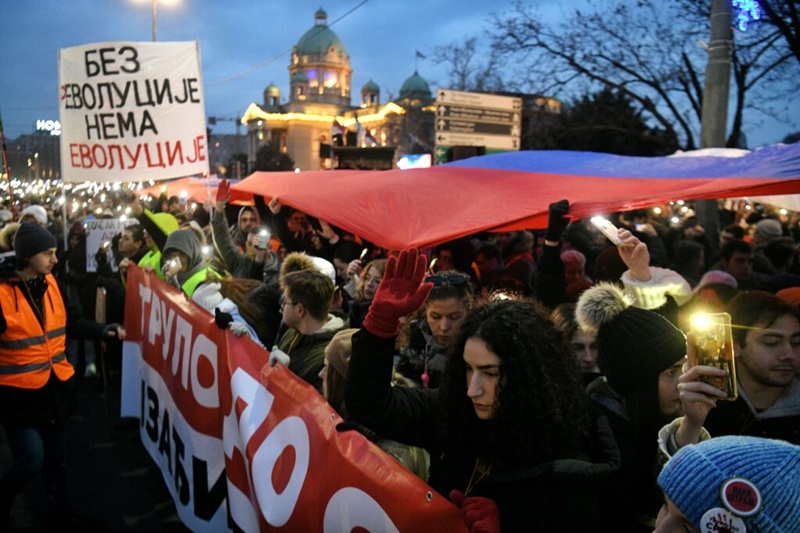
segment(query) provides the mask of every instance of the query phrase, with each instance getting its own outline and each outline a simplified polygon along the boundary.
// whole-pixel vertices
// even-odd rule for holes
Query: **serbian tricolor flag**
[[[671,201],[789,195],[800,194],[800,147],[799,143],[770,146],[751,151],[702,151],[659,157],[638,157],[574,151],[521,151],[479,156],[429,168],[364,171],[354,170],[287,172],[256,172],[232,188],[235,194],[247,193],[280,198],[282,203],[312,215],[389,250],[413,246],[424,248],[478,232],[547,228],[549,204],[566,198],[570,203],[570,219],[588,218],[600,214],[646,208]]]

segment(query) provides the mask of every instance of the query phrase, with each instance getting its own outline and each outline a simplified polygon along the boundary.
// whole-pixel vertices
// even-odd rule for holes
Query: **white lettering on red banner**
[[[141,441],[161,470],[182,521],[193,531],[216,531],[234,528],[249,532],[269,530],[302,531],[349,531],[357,527],[376,532],[439,530],[459,532],[467,531],[458,509],[356,431],[336,432],[341,419],[312,387],[299,379],[283,366],[268,367],[268,353],[245,337],[239,338],[217,328],[213,316],[186,298],[184,294],[134,266],[128,272],[125,320],[128,336],[124,342],[122,415],[139,418]]]

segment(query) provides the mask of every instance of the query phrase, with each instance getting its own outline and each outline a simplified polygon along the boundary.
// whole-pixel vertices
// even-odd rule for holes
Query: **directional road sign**
[[[436,103],[436,142],[435,159],[438,164],[446,161],[447,149],[453,146],[482,146],[491,152],[519,150],[520,143],[522,99],[517,97],[510,97],[487,94],[438,89]]]

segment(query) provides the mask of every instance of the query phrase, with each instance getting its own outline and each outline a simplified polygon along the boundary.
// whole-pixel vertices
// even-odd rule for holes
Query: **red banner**
[[[124,351],[122,415],[139,418],[142,442],[161,469],[183,522],[194,531],[240,528],[245,531],[273,530],[302,531],[350,531],[356,527],[371,531],[466,530],[458,509],[357,432],[336,432],[340,417],[314,389],[281,366],[271,368],[267,366],[268,353],[247,338],[238,338],[216,327],[213,317],[176,290],[138,268],[130,268],[124,321],[128,333]]]

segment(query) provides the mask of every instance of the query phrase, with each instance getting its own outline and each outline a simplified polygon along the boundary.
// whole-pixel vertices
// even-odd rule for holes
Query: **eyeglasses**
[[[279,305],[281,309],[283,309],[285,305],[293,305],[293,302],[287,299],[286,299],[285,295],[282,294],[279,299]]]
[[[440,286],[444,284],[447,284],[455,286],[463,285],[467,283],[469,279],[465,274],[446,274],[444,275],[437,275],[429,276],[424,279],[425,282],[431,283],[435,286]]]

